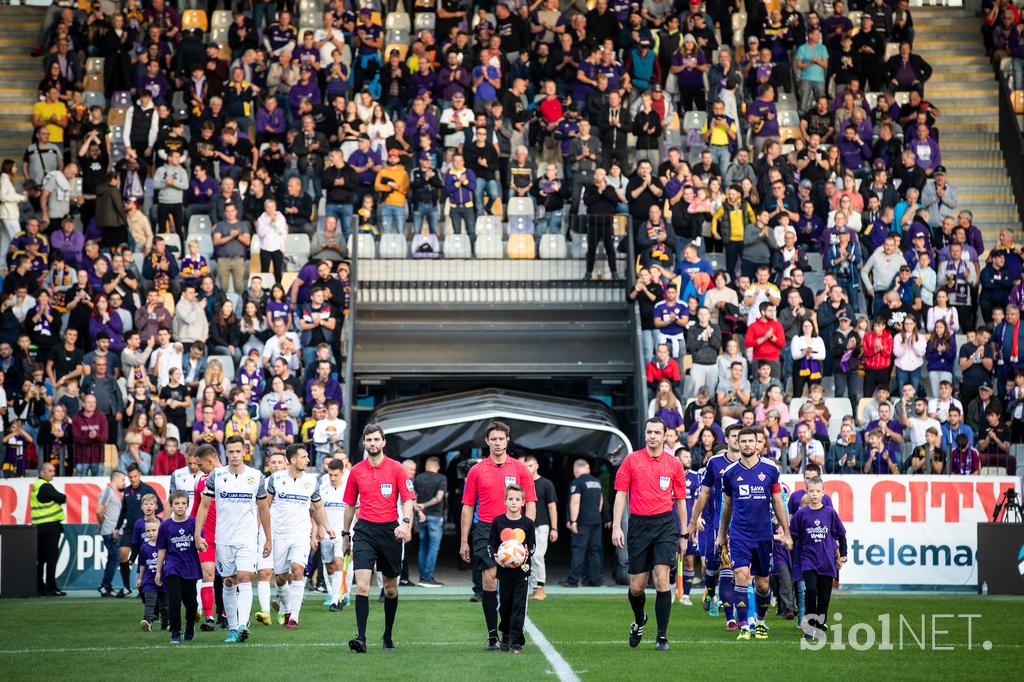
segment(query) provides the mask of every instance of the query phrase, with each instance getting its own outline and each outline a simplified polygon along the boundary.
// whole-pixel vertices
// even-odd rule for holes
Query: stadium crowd
[[[631,225],[638,261],[638,284],[627,295],[639,305],[652,409],[695,454],[693,467],[722,446],[723,419],[766,425],[780,465],[797,472],[809,460],[833,472],[977,473],[986,464],[1014,469],[1009,444],[1024,435],[1024,385],[1019,358],[1022,255],[1010,230],[988,246],[941,162],[939,109],[923,97],[932,67],[913,51],[913,19],[906,2],[865,1],[855,15],[839,0],[828,9],[766,3],[594,2],[411,3],[257,3],[252,11],[206,11],[168,2],[78,5],[57,0],[48,10],[39,38],[43,74],[31,119],[36,129],[21,161],[0,166],[6,275],[0,309],[0,368],[3,372],[5,475],[22,475],[28,464],[47,459],[82,474],[136,462],[144,473],[170,473],[182,462],[183,445],[244,435],[248,461],[261,465],[266,451],[296,441],[314,442],[322,456],[343,440],[341,365],[351,237],[411,236],[411,256],[437,257],[444,232],[466,233],[509,217],[509,233],[527,238],[528,258],[547,244],[585,238],[587,279],[603,244],[612,277],[618,277],[623,223]]]

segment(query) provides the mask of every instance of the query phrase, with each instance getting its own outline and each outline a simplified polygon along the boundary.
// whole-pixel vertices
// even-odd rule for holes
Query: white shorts
[[[228,545],[217,543],[216,550],[217,571],[223,577],[229,577],[241,572],[255,573],[257,564],[257,558],[261,553],[255,545]]]
[[[274,553],[267,557],[262,557],[262,549],[265,543],[265,535],[261,524],[258,531],[257,542],[257,571],[268,570],[272,570],[274,567]]]
[[[343,559],[342,546],[342,538],[339,532],[334,540],[326,536],[320,542],[321,557],[324,564],[330,564],[336,559]]]
[[[302,539],[290,538],[277,538],[273,544],[273,562],[275,574],[290,573],[292,564],[298,564],[305,567],[308,561],[310,550],[308,536]]]

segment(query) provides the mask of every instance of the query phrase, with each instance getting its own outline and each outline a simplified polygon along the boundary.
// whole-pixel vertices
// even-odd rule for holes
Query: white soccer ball
[[[496,554],[496,560],[498,564],[505,568],[518,568],[523,564],[527,556],[527,551],[524,545],[516,539],[510,539],[505,541],[500,545]]]

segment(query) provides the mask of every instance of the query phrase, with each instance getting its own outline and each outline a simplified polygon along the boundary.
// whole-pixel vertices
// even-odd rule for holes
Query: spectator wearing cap
[[[646,38],[642,38],[639,43],[629,50],[625,66],[626,71],[629,75],[631,85],[637,90],[644,92],[652,88],[655,84],[660,85],[662,81],[661,66],[657,57],[651,49],[652,41]]]
[[[356,175],[357,180],[353,205],[362,205],[364,196],[373,194],[373,186],[381,166],[381,160],[377,151],[371,148],[369,136],[364,133],[358,137],[358,147],[349,156],[347,161]]]
[[[137,102],[126,112],[122,136],[122,141],[140,162],[147,165],[152,162],[153,148],[157,139],[159,128],[159,117],[153,101],[152,94],[149,90],[141,90]]]
[[[884,59],[886,38],[880,33],[874,30],[874,17],[868,13],[864,13],[861,17],[860,31],[853,38],[853,48],[860,54],[862,67],[870,91],[879,91],[883,89],[886,73],[886,67]]]
[[[444,182],[440,173],[434,170],[430,154],[426,152],[420,152],[417,157],[417,166],[413,169],[410,181],[410,196],[413,208],[412,219],[414,233],[421,230],[425,219],[428,231],[432,234],[437,234],[437,213],[439,192],[444,189]]]
[[[278,402],[273,405],[273,413],[263,420],[259,434],[259,441],[267,454],[284,448],[295,441],[295,425],[288,415],[287,406],[285,402]]]
[[[727,188],[725,200],[712,216],[711,227],[712,238],[725,242],[726,270],[730,277],[735,276],[737,264],[743,252],[746,225],[755,222],[756,218],[753,209],[747,200],[742,195],[741,189],[737,184]]]
[[[407,200],[410,188],[410,178],[405,168],[400,162],[400,157],[396,148],[388,151],[387,164],[378,171],[375,179],[374,188],[382,197],[380,205],[382,229],[384,233],[403,233],[407,210]]]
[[[289,112],[293,119],[301,119],[300,104],[304,99],[315,105],[322,104],[322,95],[312,68],[307,65],[300,69],[298,82],[294,83],[288,93]]]
[[[931,179],[927,180],[921,196],[921,205],[928,210],[929,224],[933,227],[939,227],[947,217],[953,217],[959,203],[958,193],[953,185],[948,181],[945,166],[940,164],[934,168]]]
[[[683,38],[682,45],[672,58],[671,73],[676,76],[679,95],[679,112],[681,116],[687,111],[702,111],[706,109],[706,93],[704,83],[704,74],[709,67],[706,57],[697,45],[695,37],[688,32]]]

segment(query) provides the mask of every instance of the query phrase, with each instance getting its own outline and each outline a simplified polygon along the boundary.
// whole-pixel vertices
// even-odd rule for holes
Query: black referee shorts
[[[400,576],[402,559],[402,542],[394,537],[394,532],[398,525],[397,521],[382,523],[376,523],[360,520],[356,524],[353,530],[352,544],[353,570],[379,570],[386,578],[394,578]]]
[[[493,568],[497,565],[489,550],[489,546],[491,529],[491,523],[478,522],[472,527],[470,539],[474,568],[481,571],[491,568]]]
[[[628,573],[633,574],[644,574],[652,570],[658,564],[675,566],[678,531],[673,513],[669,512],[664,514],[649,516],[629,515],[626,543],[628,558]]]

